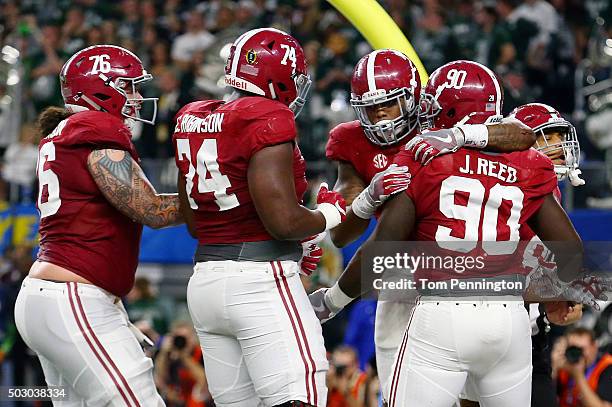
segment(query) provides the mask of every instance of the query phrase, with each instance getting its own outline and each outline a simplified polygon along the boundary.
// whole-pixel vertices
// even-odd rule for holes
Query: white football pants
[[[60,283],[27,277],[22,284],[15,306],[15,319],[18,330],[27,345],[38,354],[48,386],[67,386],[68,400],[54,402],[55,406],[69,407],[88,406],[156,407],[165,405],[157,392],[152,375],[153,362],[144,353],[139,343],[128,326],[129,321],[117,297],[100,288],[89,284],[75,283]]]
[[[298,264],[292,261],[257,262],[243,261],[211,261],[197,263],[188,286],[187,298],[190,313],[200,340],[210,391],[218,407],[233,406],[237,407],[274,406],[292,400],[298,400],[314,406],[325,407],[327,398],[326,377],[328,365],[320,323],[316,317],[299,277]]]
[[[438,297],[422,297],[416,305],[396,357],[391,378],[385,393],[390,407],[452,407],[465,386],[476,394],[481,407],[526,407],[530,406],[531,390],[531,331],[528,316],[521,297],[487,297],[454,299]]]
[[[389,381],[396,353],[401,344],[412,310],[415,306],[415,302],[383,301],[378,301],[377,305],[375,323],[375,339],[376,361],[379,380],[384,393]]]

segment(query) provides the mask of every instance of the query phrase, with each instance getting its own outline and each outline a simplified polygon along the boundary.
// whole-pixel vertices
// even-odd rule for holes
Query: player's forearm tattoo
[[[509,152],[526,150],[534,144],[537,137],[531,129],[521,123],[515,122],[510,123],[504,123],[486,126],[488,127],[488,143],[485,150],[499,152]]]
[[[179,199],[177,194],[157,194],[140,167],[127,152],[120,150],[106,149],[93,151],[88,158],[88,168],[96,183],[107,200],[116,208],[130,218],[145,225],[156,228],[183,223],[183,219],[179,209]]]

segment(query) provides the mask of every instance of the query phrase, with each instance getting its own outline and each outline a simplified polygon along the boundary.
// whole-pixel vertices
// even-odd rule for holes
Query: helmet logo
[[[247,63],[252,64],[257,60],[257,56],[256,52],[252,49],[251,49],[249,50],[248,50],[245,57],[246,57],[246,59]]]
[[[378,169],[382,169],[386,167],[388,163],[388,159],[387,158],[384,154],[380,153],[373,157],[373,163],[374,167]]]

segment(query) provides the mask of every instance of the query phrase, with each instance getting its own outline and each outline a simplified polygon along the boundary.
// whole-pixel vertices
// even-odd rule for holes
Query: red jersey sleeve
[[[252,121],[248,130],[252,136],[252,146],[251,155],[264,148],[275,145],[294,141],[297,135],[295,123],[295,118],[293,112],[285,106],[277,102],[273,104],[269,103],[263,103],[256,109],[264,111],[257,115],[257,119]]]
[[[329,136],[326,148],[326,157],[331,160],[352,162],[350,153],[351,151],[349,147],[351,132],[347,131],[347,123],[341,123],[335,127],[329,132]]]
[[[524,212],[525,219],[529,219],[541,206],[545,197],[550,194],[554,194],[558,188],[558,182],[557,177],[554,171],[554,165],[550,159],[545,155],[533,149],[529,149],[526,153],[522,154],[521,160],[529,160],[531,170],[528,178],[522,187],[525,197],[526,202]]]
[[[87,111],[74,114],[68,118],[63,130],[61,136],[54,140],[55,143],[67,146],[84,147],[88,147],[92,149],[103,149],[107,148],[127,151],[136,160],[138,160],[138,155],[131,140],[131,133],[123,121],[116,117],[104,112],[96,111]]]

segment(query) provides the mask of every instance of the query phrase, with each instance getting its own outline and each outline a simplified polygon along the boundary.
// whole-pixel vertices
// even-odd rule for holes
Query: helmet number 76
[[[102,73],[106,73],[110,72],[111,68],[110,61],[110,56],[106,54],[99,55],[94,55],[89,57],[89,61],[93,60],[93,66],[90,74],[96,74],[100,72]]]

